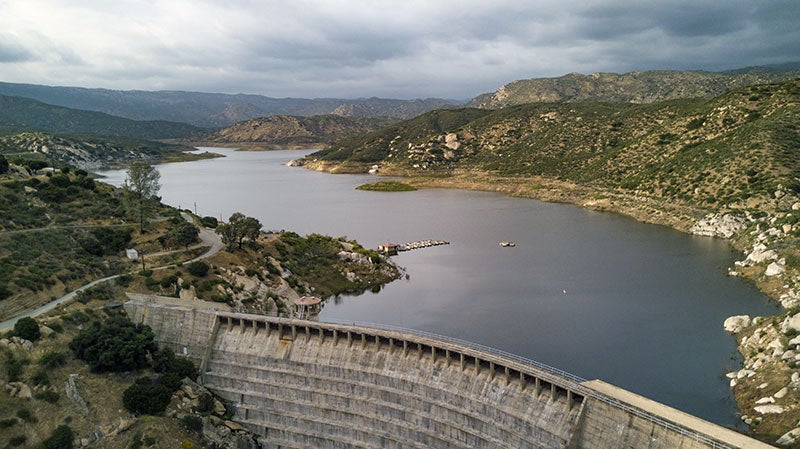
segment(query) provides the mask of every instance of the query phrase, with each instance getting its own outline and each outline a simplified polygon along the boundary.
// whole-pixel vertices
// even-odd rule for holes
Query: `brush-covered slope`
[[[60,135],[38,132],[27,132],[0,137],[0,153],[10,160],[17,158],[24,159],[36,159],[46,161],[50,166],[53,162],[58,166],[67,165],[89,170],[110,166],[123,165],[137,160],[154,161],[163,161],[188,160],[209,157],[209,155],[196,155],[184,153],[192,148],[177,145],[131,138],[87,135]]]
[[[469,170],[506,178],[539,178],[563,181],[599,189],[624,191],[711,208],[736,205],[751,206],[771,196],[780,187],[800,191],[800,79],[780,83],[742,88],[713,99],[679,100],[648,104],[575,103],[521,105],[493,111],[473,109],[435,111],[375,133],[335,144],[308,157],[307,163],[333,169],[338,165],[363,170],[371,164],[382,164],[384,172],[446,175],[454,171]]]
[[[98,112],[66,108],[43,103],[27,98],[0,95],[0,133],[13,133],[35,131],[41,131],[55,133],[81,133],[123,136],[144,139],[164,139],[185,137],[200,130],[199,128],[183,123],[163,121],[138,121]]]
[[[644,71],[621,74],[611,73],[596,73],[588,75],[573,73],[554,78],[540,78],[514,81],[500,87],[496,92],[484,94],[470,101],[466,106],[493,109],[533,102],[603,102],[648,103],[667,100],[698,97],[707,98],[715,97],[735,88],[785,80],[800,76],[800,70],[780,69],[771,69],[763,67],[753,67],[727,72],[684,71]]]
[[[323,115],[310,117],[292,116],[274,116],[258,118],[241,122],[210,135],[208,140],[213,143],[234,144],[300,145],[322,145],[340,139],[370,132],[381,128],[395,121],[385,118],[346,117],[335,115]]]

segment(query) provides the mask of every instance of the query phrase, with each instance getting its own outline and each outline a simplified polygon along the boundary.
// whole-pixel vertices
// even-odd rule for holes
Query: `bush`
[[[215,217],[211,216],[206,216],[201,218],[201,223],[204,227],[211,228],[213,229],[217,227],[218,223],[218,221]]]
[[[42,400],[51,404],[55,404],[59,401],[60,397],[59,393],[48,390],[38,392],[34,394],[34,398],[38,400]]]
[[[153,331],[147,326],[133,324],[127,317],[118,316],[110,319],[103,323],[95,322],[87,329],[83,331],[72,340],[69,345],[79,359],[86,361],[94,372],[119,372],[135,370],[148,366],[147,354],[156,350]]]
[[[66,425],[60,425],[54,430],[50,436],[39,445],[39,449],[73,449],[73,440],[74,438],[72,429]]]
[[[203,430],[203,424],[202,420],[199,416],[193,415],[185,415],[182,420],[183,424],[188,430],[193,431],[199,433]]]
[[[26,408],[21,408],[17,410],[16,415],[19,418],[29,423],[34,423],[38,422],[38,419],[34,416],[32,412]]]
[[[201,261],[197,261],[190,264],[187,268],[188,273],[194,276],[199,277],[205,277],[211,267],[205,262]]]
[[[4,429],[12,427],[18,423],[18,420],[15,418],[6,418],[8,419],[4,419],[0,420],[0,429]]]
[[[129,412],[139,415],[143,414],[156,415],[163,413],[170,401],[172,394],[168,387],[148,377],[140,378],[123,392],[123,404]]]
[[[51,369],[59,367],[64,365],[66,361],[66,358],[63,352],[57,351],[51,351],[44,354],[37,362],[40,365]]]
[[[17,447],[22,445],[26,442],[27,438],[25,435],[19,435],[12,437],[9,441],[9,445],[12,447]]]
[[[40,368],[32,377],[31,379],[34,384],[38,386],[50,386],[50,379],[47,371]]]
[[[24,367],[26,363],[24,360],[16,359],[10,352],[8,356],[5,363],[5,371],[9,382],[19,381],[24,370]]]
[[[27,340],[34,341],[38,340],[41,336],[38,324],[33,318],[27,317],[23,317],[18,320],[15,324],[14,329],[14,334],[19,337]]]

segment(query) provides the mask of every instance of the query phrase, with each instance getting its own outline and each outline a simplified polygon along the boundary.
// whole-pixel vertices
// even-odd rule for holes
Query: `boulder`
[[[754,408],[755,411],[760,414],[779,414],[785,411],[784,407],[779,405],[761,405]]]
[[[54,333],[54,330],[49,327],[44,325],[40,325],[39,328],[41,336],[45,338],[48,337]]]
[[[785,270],[784,266],[781,264],[777,262],[773,262],[768,265],[765,271],[765,275],[769,277],[778,275],[784,272]]]
[[[732,316],[726,319],[723,324],[725,331],[732,334],[736,334],[740,332],[751,324],[751,319],[749,315],[738,315],[736,316]]]
[[[226,413],[226,409],[223,403],[218,400],[214,400],[213,409],[214,414],[221,416],[225,414]]]
[[[759,263],[764,262],[768,260],[774,260],[778,258],[778,254],[773,250],[762,250],[753,248],[755,249],[747,256],[746,260],[755,263]]]
[[[720,215],[718,214],[709,214],[692,226],[690,230],[691,234],[725,238],[729,238],[747,227],[745,218],[729,214]]]
[[[782,333],[796,332],[800,332],[800,313],[799,313],[787,318],[783,321],[781,325],[781,329]]]
[[[773,395],[775,398],[780,399],[784,398],[788,393],[788,389],[787,387],[783,387],[782,389],[777,392]]]
[[[800,428],[796,428],[791,430],[783,435],[777,440],[776,439],[776,444],[781,445],[787,446],[792,444],[796,442],[800,436]]]

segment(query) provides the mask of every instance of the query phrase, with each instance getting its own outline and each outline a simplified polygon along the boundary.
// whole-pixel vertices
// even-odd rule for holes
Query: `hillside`
[[[187,124],[160,120],[150,121],[139,121],[114,116],[104,113],[67,108],[44,103],[27,98],[0,95],[0,132],[5,134],[36,131],[55,133],[73,133],[123,136],[141,139],[165,139],[185,137],[200,130],[199,128]]]
[[[366,136],[337,143],[308,157],[309,163],[360,171],[373,164],[383,164],[383,173],[400,173],[414,175],[449,175],[459,171],[478,172],[501,178],[523,179],[542,178],[589,188],[633,194],[710,210],[729,207],[748,208],[767,202],[779,188],[800,192],[800,139],[798,135],[800,79],[781,83],[737,89],[714,99],[679,100],[648,104],[574,103],[558,104],[540,103],[521,105],[493,111],[474,109],[435,111]]]
[[[0,153],[8,159],[37,159],[45,162],[49,165],[61,166],[66,165],[91,170],[112,166],[124,165],[139,160],[165,162],[215,157],[209,153],[201,154],[190,154],[185,152],[192,148],[179,145],[122,137],[83,135],[58,135],[39,132],[27,132],[0,137]]]
[[[204,143],[215,144],[233,144],[251,146],[320,146],[330,143],[335,140],[367,133],[382,128],[396,121],[384,118],[347,117],[336,115],[327,115],[306,117],[281,115],[253,119],[238,123],[203,138]]]
[[[496,92],[480,95],[469,102],[466,106],[480,108],[495,109],[532,102],[602,102],[647,103],[685,98],[713,98],[735,88],[786,80],[800,76],[800,71],[794,65],[786,69],[755,67],[723,72],[685,71],[652,71],[632,72],[624,74],[608,73],[596,73],[588,75],[573,73],[555,78],[540,78],[514,81],[500,87]]]
[[[451,102],[439,99],[409,100],[396,100],[372,98],[351,100],[326,98],[318,99],[286,98],[279,99],[259,95],[206,93],[174,91],[126,91],[9,83],[0,83],[0,94],[34,99],[45,103],[83,110],[96,111],[136,120],[163,120],[187,123],[200,127],[219,128],[249,119],[273,115],[291,115],[306,116],[332,114],[363,117],[391,117],[407,119],[436,108],[451,107]]]

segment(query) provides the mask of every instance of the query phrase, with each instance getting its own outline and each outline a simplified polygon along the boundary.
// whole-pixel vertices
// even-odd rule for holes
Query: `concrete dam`
[[[151,326],[159,343],[193,359],[200,368],[199,381],[227,402],[235,420],[259,436],[263,448],[554,448],[577,449],[643,448],[662,449],[739,448],[771,448],[766,444],[600,381],[587,381],[529,360],[479,345],[413,331],[301,320],[217,310],[220,305],[194,301],[191,306],[172,303],[166,298],[130,294],[124,308],[132,321]]]

